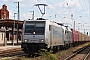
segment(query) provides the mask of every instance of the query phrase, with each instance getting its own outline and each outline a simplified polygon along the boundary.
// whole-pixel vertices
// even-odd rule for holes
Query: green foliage
[[[7,58],[5,59],[3,60],[11,60]]]
[[[23,57],[21,58],[19,59],[21,60],[29,60],[27,58]]]
[[[48,56],[49,60],[58,60],[54,54],[49,54]],[[48,60],[48,59],[47,58],[47,60]]]
[[[45,60],[58,60],[55,55],[50,52],[45,52],[47,51],[43,52],[40,52],[41,56],[42,54],[42,59]]]

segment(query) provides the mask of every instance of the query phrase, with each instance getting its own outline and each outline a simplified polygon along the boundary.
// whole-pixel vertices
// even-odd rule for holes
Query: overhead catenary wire
[[[65,19],[63,18],[57,14],[48,7],[46,7],[56,15],[54,16],[58,15],[60,18]],[[72,16],[71,11],[71,9],[70,9],[68,4],[67,4],[70,15],[70,18]],[[49,1],[52,5],[56,8],[55,5],[54,5]],[[41,3],[43,3],[39,0],[37,0]],[[73,20],[72,17],[71,19]],[[67,3],[69,3],[68,1]]]
[[[53,11],[48,7],[47,8],[55,14],[55,17],[57,15],[58,16],[62,19],[65,19],[63,18]]]
[[[89,21],[90,21],[90,19],[86,13],[84,9],[79,0],[78,1],[79,3],[86,15]]]
[[[49,0],[48,0],[52,5],[52,6],[58,10],[58,12],[59,10],[61,14],[62,13],[64,16],[66,14],[63,14],[62,11],[57,9],[55,5]]]
[[[69,4],[69,0],[66,0],[65,5],[66,3],[70,16],[71,19],[74,20],[71,18],[72,12]],[[52,2],[49,0],[48,0],[49,2],[50,3],[51,3],[54,8],[56,8],[58,12],[59,11],[60,11],[60,14],[61,12],[64,16],[65,15],[61,10],[58,10]],[[64,18],[69,17],[69,16],[65,16]],[[69,22],[68,21],[68,23],[69,23]]]
[[[69,5],[69,0],[66,0],[66,4],[70,14],[71,17],[72,13],[71,9]],[[51,0],[48,0],[54,7],[58,10],[52,2],[49,1]],[[63,15],[64,15],[60,9],[59,12],[60,10]]]
[[[68,8],[70,16],[70,18],[72,14],[70,13],[72,12],[70,6],[69,7],[69,2],[70,1],[66,0],[66,4]],[[53,3],[49,0],[48,0],[52,5],[52,6],[58,10],[56,11],[60,11],[60,14],[61,12],[64,16],[65,15],[61,10],[57,9]],[[63,17],[67,17],[69,16],[65,16]]]
[[[86,1],[84,0],[86,9],[88,10],[86,3]]]
[[[89,4],[89,18],[90,16],[90,0],[88,0]]]
[[[67,1],[66,4],[68,7],[68,8],[70,15],[72,11],[71,10],[70,6],[69,5],[69,1]],[[60,11],[60,14],[61,12],[64,16],[66,14],[63,13],[62,12],[63,11],[57,9],[53,3],[49,0],[48,1],[59,11]]]
[[[66,4],[70,14],[71,17],[72,13],[70,6],[69,1],[70,0],[67,0]]]
[[[84,0],[86,9],[87,11],[88,9],[89,13],[88,17],[89,15],[88,19],[89,17],[89,21],[90,20],[89,16],[90,17],[90,10],[89,10],[90,8],[90,3],[89,4],[89,9],[86,4],[87,4],[85,0]],[[88,1],[89,3],[90,1],[90,0],[89,0]]]
[[[14,9],[16,8],[8,4],[8,6]],[[59,15],[60,14],[56,14],[56,13],[52,11],[55,15]],[[51,2],[54,7],[55,5]],[[25,11],[25,10],[21,11],[23,12]],[[64,19],[61,17],[60,17],[60,18]],[[1,1],[0,3],[2,3]],[[21,10],[22,10],[21,8],[20,12]],[[38,0],[38,1],[39,1],[40,0]],[[50,11],[50,8],[49,9]],[[70,9],[70,8],[69,7],[69,9]],[[87,14],[86,13],[86,15],[87,15]]]

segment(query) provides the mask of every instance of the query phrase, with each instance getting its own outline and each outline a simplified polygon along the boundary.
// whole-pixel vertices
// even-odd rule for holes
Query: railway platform
[[[11,46],[13,45],[8,45],[6,46],[0,46],[0,52],[5,51],[7,51],[17,49],[21,49],[21,45],[17,45]]]

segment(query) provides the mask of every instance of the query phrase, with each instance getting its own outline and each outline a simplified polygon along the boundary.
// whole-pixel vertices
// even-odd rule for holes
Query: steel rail
[[[88,53],[83,60],[87,60],[87,59],[90,54],[90,50]]]
[[[86,48],[90,46],[89,44],[88,46],[86,46],[78,50],[78,51],[71,55],[65,58],[64,60],[71,60],[69,59],[75,56],[79,53],[86,49]]]

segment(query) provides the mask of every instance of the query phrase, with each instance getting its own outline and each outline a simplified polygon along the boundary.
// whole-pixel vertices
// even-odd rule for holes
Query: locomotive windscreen
[[[31,22],[26,22],[25,27],[25,34],[34,35],[44,35],[45,29],[45,22],[43,21],[29,21]]]

